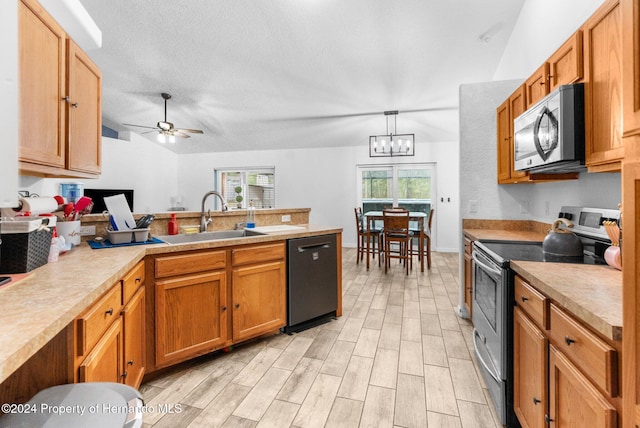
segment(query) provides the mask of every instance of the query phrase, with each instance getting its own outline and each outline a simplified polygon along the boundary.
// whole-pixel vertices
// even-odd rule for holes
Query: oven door
[[[483,253],[474,247],[472,255],[474,263],[473,274],[473,307],[472,318],[474,326],[473,339],[476,357],[481,368],[481,372],[502,423],[506,422],[507,388],[506,382],[507,376],[507,360],[506,295],[506,290],[508,275],[506,270],[499,266]]]

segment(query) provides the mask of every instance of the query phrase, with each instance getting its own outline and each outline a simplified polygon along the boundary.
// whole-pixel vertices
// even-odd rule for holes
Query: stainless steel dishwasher
[[[337,259],[336,234],[292,239],[288,240],[287,250],[287,326],[283,329],[286,333],[303,330],[328,321],[335,316],[337,308]]]

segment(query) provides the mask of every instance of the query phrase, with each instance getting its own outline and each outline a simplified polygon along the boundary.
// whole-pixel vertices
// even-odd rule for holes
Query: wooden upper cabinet
[[[66,70],[66,33],[42,8],[35,0],[21,0],[18,5],[19,15],[19,124],[20,146],[19,157],[21,161],[62,168],[65,166],[65,110],[64,106]]]
[[[548,79],[549,69],[549,65],[546,61],[542,66],[535,71],[525,82],[526,98],[526,104],[527,108],[531,106],[540,100],[549,93]]]
[[[578,30],[574,35],[565,42],[548,60],[548,74],[549,93],[556,89],[560,85],[570,84],[578,81],[583,78],[583,38],[582,31]]]
[[[99,174],[101,169],[101,73],[99,69],[81,49],[69,38],[68,43],[68,90],[69,98],[66,104],[68,123],[67,135],[68,149],[68,169],[76,171]]]
[[[42,176],[75,177],[95,178],[101,171],[101,74],[99,69],[40,5],[36,0],[19,0],[19,115],[20,119],[19,148],[20,171],[24,174]]]
[[[509,98],[510,109],[509,132],[510,142],[509,147],[510,151],[509,160],[510,158],[511,179],[517,180],[522,179],[526,180],[529,174],[525,171],[515,171],[515,160],[514,137],[515,133],[514,124],[514,119],[516,118],[526,111],[527,106],[526,103],[526,93],[525,86],[521,85]]]
[[[624,153],[622,138],[622,23],[621,8],[618,0],[607,0],[583,25],[585,60],[585,119],[586,163],[590,172],[619,171]]]
[[[510,127],[509,122],[511,117],[510,114],[510,106],[509,99],[507,99],[499,106],[496,112],[497,116],[497,146],[498,184],[509,182],[511,177],[511,166],[510,155],[511,151],[510,147],[511,143],[510,134]]]
[[[622,8],[623,60],[623,83],[624,91],[623,96],[624,118],[624,127],[623,129],[625,136],[637,134],[640,134],[640,0],[623,0],[621,3]]]

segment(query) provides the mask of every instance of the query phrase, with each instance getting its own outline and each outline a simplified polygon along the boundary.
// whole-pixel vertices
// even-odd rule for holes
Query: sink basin
[[[222,231],[203,232],[195,234],[188,234],[170,235],[156,236],[156,238],[170,244],[176,244],[198,242],[226,239],[239,238],[253,236],[260,236],[265,234],[260,232],[245,230],[228,230]]]

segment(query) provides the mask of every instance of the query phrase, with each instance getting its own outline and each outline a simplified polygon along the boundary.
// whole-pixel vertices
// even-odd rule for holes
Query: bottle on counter
[[[171,235],[177,235],[178,233],[178,224],[175,213],[172,213],[170,219],[168,223],[168,234]]]
[[[253,203],[254,202],[250,201],[249,206],[247,210],[247,215],[246,228],[255,228],[255,208],[253,207]]]
[[[48,257],[48,262],[57,262],[59,258],[60,250],[58,243],[58,239],[56,227],[54,225],[53,229],[52,242],[51,240],[50,251]]]

